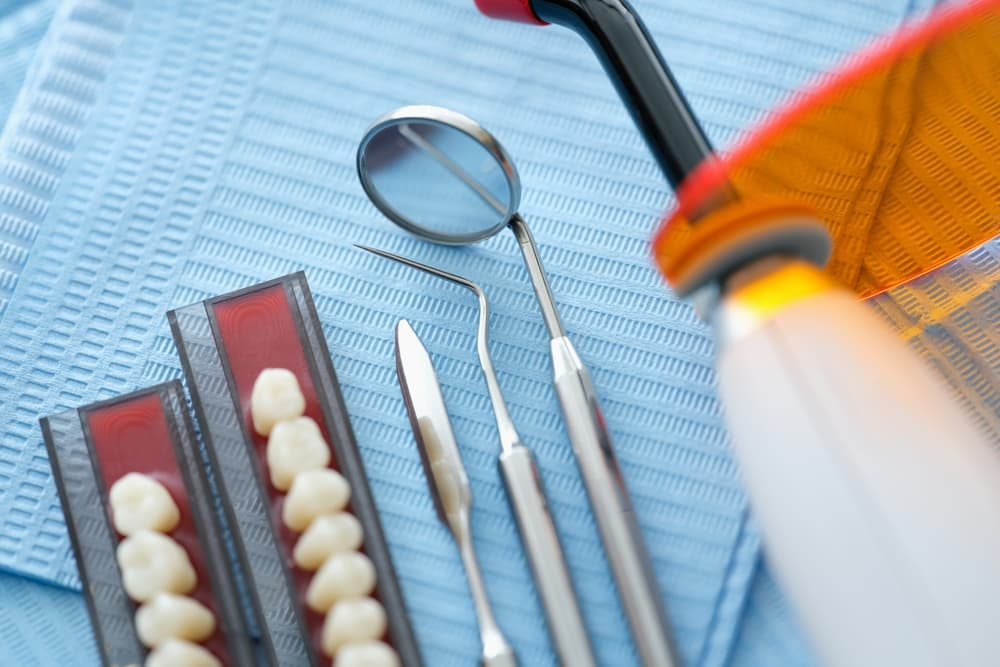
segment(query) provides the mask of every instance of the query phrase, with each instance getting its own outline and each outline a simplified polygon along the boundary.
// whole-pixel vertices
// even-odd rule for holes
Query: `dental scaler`
[[[652,40],[628,4],[619,0],[476,0],[486,14],[539,24],[552,21],[577,31],[594,47],[670,182],[678,190],[679,212],[659,233],[653,246],[659,266],[678,295],[692,299],[716,333],[720,392],[734,446],[771,566],[796,608],[821,659],[828,665],[976,666],[995,663],[1000,644],[994,621],[1000,593],[1000,460],[985,436],[972,426],[950,394],[857,296],[822,271],[832,251],[827,217],[786,198],[746,191],[732,179],[703,177],[718,170],[709,145]],[[999,28],[997,1],[946,8],[873,59],[884,63],[919,57],[922,46],[965,23]],[[841,77],[849,84],[861,79],[864,72],[857,69]],[[695,169],[703,174],[693,182],[688,178]]]

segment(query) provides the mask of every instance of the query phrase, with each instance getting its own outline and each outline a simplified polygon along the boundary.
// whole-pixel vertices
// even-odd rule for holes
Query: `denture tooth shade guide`
[[[344,477],[329,467],[330,451],[316,422],[304,415],[305,401],[294,375],[286,369],[270,368],[261,372],[254,384],[251,410],[255,431],[268,437],[266,459],[271,485],[286,494],[281,518],[289,529],[303,533],[293,551],[293,561],[305,570],[316,571],[307,589],[306,602],[313,611],[326,614],[321,635],[321,648],[328,657],[334,657],[341,646],[350,642],[378,640],[387,629],[386,613],[379,602],[367,596],[374,590],[376,574],[369,557],[356,551],[363,541],[363,530],[355,518],[343,510],[350,498],[350,486]],[[358,659],[381,658],[387,649],[395,658],[391,647],[383,646],[357,650]]]
[[[269,368],[263,370],[257,378],[254,384],[251,397],[251,412],[254,428],[258,434],[266,437],[270,434],[275,424],[302,416],[305,411],[305,399],[296,377],[291,370],[283,368]]]
[[[149,653],[143,667],[222,667],[222,663],[206,649],[194,643],[178,639],[169,639]]]
[[[358,551],[332,555],[314,575],[306,592],[306,601],[310,608],[319,613],[325,613],[338,601],[351,598],[370,595],[374,589],[376,575],[373,564],[367,556]]]
[[[184,548],[171,538],[156,532],[145,530],[140,530],[120,543],[117,552],[117,558],[122,574],[123,585],[131,598],[138,602],[147,602],[157,594],[163,592],[185,594],[193,590],[197,583],[197,577],[192,564]]]
[[[333,667],[400,667],[400,661],[393,649],[380,641],[367,641],[365,642],[353,642],[345,645],[338,652],[333,663]]]
[[[203,605],[190,597],[160,592],[136,611],[136,629],[143,644],[151,648],[155,648],[170,639],[180,639],[193,642],[200,642],[209,638],[215,631],[216,623],[213,613]]]
[[[111,487],[109,497],[115,529],[122,535],[130,536],[140,529],[144,529],[167,534],[176,527],[180,519],[180,511],[167,490],[162,484],[150,476],[140,473],[131,472],[118,479]]]
[[[293,559],[297,566],[308,571],[315,571],[333,554],[359,550],[363,541],[363,531],[360,523],[352,514],[345,512],[320,516],[313,520],[298,540],[293,551]]]
[[[295,376],[288,369],[270,368],[261,372],[253,386],[251,412],[255,430],[268,438],[266,457],[270,480],[275,489],[287,492],[281,518],[292,531],[304,532],[293,552],[294,563],[307,570],[319,570],[310,582],[306,595],[307,605],[318,613],[328,612],[323,625],[321,644],[326,656],[333,657],[340,646],[351,641],[376,640],[385,633],[387,625],[386,613],[379,602],[366,596],[374,590],[376,574],[371,561],[363,554],[356,552],[363,540],[363,532],[357,519],[343,510],[350,497],[350,485],[343,476],[327,467],[331,459],[329,447],[315,421],[303,415],[306,402]],[[380,654],[380,647],[367,651]]]
[[[341,646],[351,642],[376,640],[384,634],[387,624],[385,611],[378,601],[367,597],[344,599],[335,603],[326,614],[321,640],[323,649],[327,656],[333,657]]]
[[[241,452],[210,447],[209,453],[220,461],[222,490],[238,507],[234,524],[242,541],[239,555],[246,563],[251,582],[251,593],[259,603],[266,598],[274,613],[262,620],[263,642],[286,655],[290,665],[303,661],[329,665],[321,644],[324,614],[311,611],[304,599],[314,576],[330,558],[350,552],[367,563],[373,577],[367,590],[378,597],[388,621],[381,638],[410,665],[421,665],[420,659],[361,462],[304,275],[294,274],[176,310],[168,315],[204,429],[215,442],[242,441],[248,446]],[[313,421],[323,439],[309,437],[304,447],[322,459],[284,471],[282,425],[301,418]],[[272,410],[259,384],[263,370],[289,388],[291,408],[282,414],[269,413],[264,420],[253,413]],[[320,503],[295,493],[296,480],[304,476],[307,490],[310,473],[324,480],[319,484],[330,492]],[[210,414],[204,410],[206,399],[233,400],[233,412]],[[207,344],[208,356],[191,357],[194,347]],[[261,520],[272,522],[274,531],[256,531]],[[276,581],[271,573],[275,567],[289,575]],[[318,452],[314,444],[322,444],[329,458]],[[263,493],[263,503],[253,503],[253,496]],[[360,491],[356,498],[353,480],[357,479]],[[255,474],[244,474],[248,463]],[[304,540],[311,525],[317,528]],[[306,514],[298,516],[296,506]]]
[[[181,384],[173,381],[45,418],[42,427],[73,542],[103,663],[138,666],[145,663],[150,650],[173,638],[199,644],[208,657],[206,664],[230,667],[249,663],[254,650],[229,569],[218,555],[225,549],[204,470],[197,455],[198,445]]]
[[[198,642],[209,638],[215,631],[216,623],[213,613],[195,599],[177,594],[190,592],[197,583],[196,575],[184,548],[165,535],[154,537],[172,530],[179,524],[180,512],[166,488],[159,482],[145,474],[132,472],[125,475],[113,484],[109,493],[109,502],[116,530],[128,538],[119,545],[118,558],[124,586],[132,599],[146,602],[135,612],[135,627],[140,640],[148,648],[155,648],[168,639],[180,639]]]
[[[311,418],[303,416],[293,419],[277,422],[272,429],[268,439],[266,456],[270,479],[274,487],[282,491],[288,491],[297,474],[307,470],[324,469],[329,465],[331,459],[330,450],[316,422]]]
[[[286,497],[282,513],[282,518],[287,527],[296,532],[304,532],[313,520],[321,516],[339,512],[346,506],[350,496],[350,486],[344,477],[332,469],[325,468],[318,470],[307,470],[296,476]]]

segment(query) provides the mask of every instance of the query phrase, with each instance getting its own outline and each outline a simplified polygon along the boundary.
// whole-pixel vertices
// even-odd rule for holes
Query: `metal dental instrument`
[[[496,139],[473,120],[453,111],[433,106],[407,106],[385,114],[368,129],[357,152],[357,167],[363,188],[382,213],[404,229],[436,243],[459,245],[480,241],[509,226],[517,238],[550,338],[553,378],[576,458],[629,625],[644,666],[670,667],[679,663],[658,586],[590,375],[564,330],[533,239],[525,221],[517,212],[520,196],[520,181],[511,159]]]
[[[395,331],[396,366],[402,392],[436,511],[442,522],[449,528],[460,550],[477,616],[483,649],[479,664],[483,667],[517,667],[517,658],[496,622],[487,595],[473,546],[470,522],[472,496],[466,472],[460,456],[435,370],[427,351],[408,322],[400,319]]]
[[[479,305],[479,316],[477,334],[477,351],[496,419],[502,450],[499,459],[499,465],[544,609],[548,625],[560,663],[565,667],[592,667],[596,664],[553,519],[549,511],[537,466],[532,451],[523,444],[509,413],[492,361],[489,345],[489,309],[487,297],[479,285],[465,278],[380,249],[357,245],[362,249],[464,286],[476,295]]]

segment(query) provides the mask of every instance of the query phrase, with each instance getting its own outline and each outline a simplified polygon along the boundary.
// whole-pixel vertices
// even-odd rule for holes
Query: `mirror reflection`
[[[371,137],[362,154],[362,169],[366,172],[369,184],[388,207],[404,221],[437,235],[454,236],[481,235],[491,233],[514,213],[511,204],[511,190],[506,173],[493,154],[475,139],[461,130],[427,121],[414,120],[386,126]]]

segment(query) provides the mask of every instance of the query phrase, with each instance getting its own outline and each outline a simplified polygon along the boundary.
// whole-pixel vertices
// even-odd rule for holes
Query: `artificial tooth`
[[[296,475],[306,470],[326,468],[330,461],[330,449],[323,437],[319,427],[313,419],[305,416],[279,422],[272,428],[268,441],[266,455],[271,481],[274,487],[282,491],[287,491]]]
[[[297,542],[293,551],[293,561],[301,568],[308,571],[315,571],[333,554],[359,549],[363,539],[363,530],[359,521],[352,514],[345,512],[340,513],[319,516],[312,521]]]
[[[193,598],[169,593],[159,593],[137,610],[135,617],[137,633],[145,646],[152,648],[159,646],[168,639],[180,639],[198,642],[209,638],[215,631],[215,618],[210,610]]]
[[[386,614],[380,602],[368,597],[354,599],[345,599],[334,604],[327,614],[323,626],[321,638],[322,649],[331,658],[343,644],[378,639],[384,634],[387,624]]]
[[[145,667],[222,667],[222,663],[211,653],[203,647],[185,640],[175,639],[168,639],[148,654],[145,663]]]
[[[345,507],[350,497],[350,486],[346,479],[336,471],[327,468],[304,471],[296,475],[284,500],[283,519],[288,527],[297,532],[303,532],[315,518],[321,515],[337,513]]]
[[[303,415],[305,408],[305,399],[296,377],[290,370],[281,368],[267,368],[258,375],[253,387],[251,397],[251,415],[255,430],[259,435],[267,436],[278,422],[294,419]]]
[[[143,529],[136,532],[121,542],[117,549],[117,557],[125,590],[132,599],[141,602],[148,602],[155,594],[163,592],[185,594],[191,591],[197,583],[196,573],[183,547],[170,538],[159,533]]]
[[[306,601],[310,608],[319,613],[326,613],[337,601],[351,598],[368,596],[374,588],[376,576],[374,566],[367,556],[359,552],[350,552],[332,555],[312,578],[306,593]]]
[[[384,642],[378,641],[362,641],[345,644],[338,652],[332,667],[400,667],[400,659],[394,650]]]
[[[179,509],[167,489],[158,481],[147,475],[135,472],[124,475],[111,486],[109,497],[115,529],[122,535],[129,536],[142,528],[163,533],[169,532],[177,526],[180,518]]]

